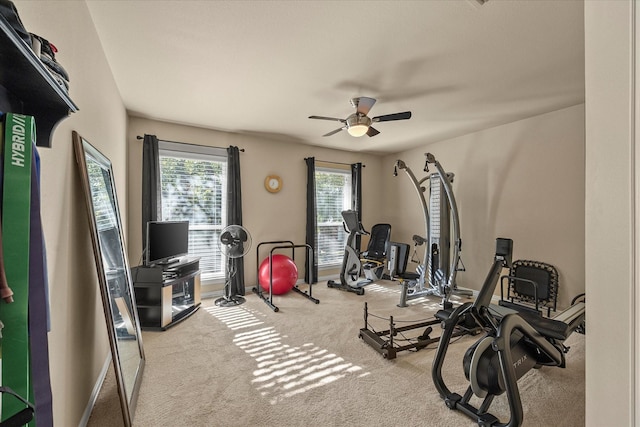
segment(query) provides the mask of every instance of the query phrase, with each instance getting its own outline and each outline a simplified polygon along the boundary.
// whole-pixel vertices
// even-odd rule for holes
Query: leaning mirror
[[[77,133],[73,132],[74,146],[86,202],[94,254],[112,354],[113,364],[125,426],[131,427],[145,361],[140,329],[129,266],[125,250],[121,220],[119,212],[111,161]]]

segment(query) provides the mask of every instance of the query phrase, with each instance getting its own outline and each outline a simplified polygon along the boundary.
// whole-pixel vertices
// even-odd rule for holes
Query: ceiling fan
[[[335,121],[341,122],[345,125],[322,136],[330,136],[346,129],[351,136],[358,137],[365,135],[372,137],[380,133],[380,132],[371,126],[372,123],[388,121],[403,120],[411,118],[411,112],[409,111],[379,116],[369,118],[367,114],[375,103],[377,99],[366,97],[357,97],[350,100],[353,107],[356,108],[356,112],[350,115],[345,119],[336,118],[321,116],[309,116],[310,119],[317,119]]]

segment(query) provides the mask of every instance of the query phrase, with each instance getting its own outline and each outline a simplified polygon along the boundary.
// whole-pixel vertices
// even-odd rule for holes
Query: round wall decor
[[[282,187],[282,179],[277,175],[270,175],[265,178],[264,184],[266,189],[266,190],[272,193],[276,193],[280,191]]]

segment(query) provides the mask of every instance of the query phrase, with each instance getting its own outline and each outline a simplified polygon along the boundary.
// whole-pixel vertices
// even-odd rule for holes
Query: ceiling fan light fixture
[[[366,134],[368,130],[371,123],[371,119],[367,116],[356,113],[348,117],[346,122],[347,126],[347,132],[352,136],[356,137],[360,137]]]
[[[366,134],[370,137],[374,137],[380,133],[376,128],[371,127],[372,123],[402,120],[410,119],[412,114],[408,111],[378,116],[371,118],[367,116],[369,111],[376,101],[374,98],[365,97],[351,98],[351,104],[358,110],[345,119],[315,115],[309,116],[309,119],[319,119],[323,120],[338,121],[344,125],[323,135],[324,138],[345,130],[353,137],[360,137]]]
[[[360,137],[366,134],[368,130],[368,126],[360,124],[359,125],[349,126],[347,130],[350,135],[356,137]]]

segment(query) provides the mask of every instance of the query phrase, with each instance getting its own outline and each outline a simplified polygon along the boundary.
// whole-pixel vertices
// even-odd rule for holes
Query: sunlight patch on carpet
[[[441,299],[438,297],[425,295],[412,298],[409,297],[406,302],[409,305],[416,306],[420,306],[424,309],[434,312],[442,308],[441,303]],[[397,303],[400,303],[401,287],[400,282],[392,282],[398,284],[395,286],[387,286],[374,283],[366,286],[366,292],[374,292],[378,294],[397,295]]]
[[[396,287],[383,286],[379,284],[375,283],[371,283],[365,287],[365,292],[372,292],[388,294],[397,294],[399,297],[401,288],[399,283]]]
[[[228,327],[233,330],[256,326],[264,323],[264,321],[258,319],[255,313],[243,307],[228,307],[212,306],[203,308],[212,315],[224,323]]]
[[[205,310],[232,330],[238,330],[233,340],[235,345],[253,358],[257,365],[253,373],[252,383],[264,398],[268,398],[272,405],[291,397],[354,375],[361,377],[368,375],[362,368],[327,350],[323,349],[312,343],[305,343],[299,346],[291,345],[283,341],[289,337],[278,332],[275,327],[266,325],[264,321],[257,318],[262,314],[243,306],[231,307],[205,307]]]

